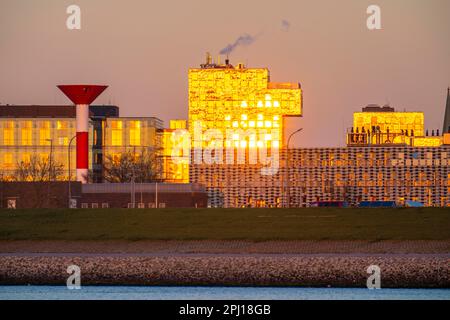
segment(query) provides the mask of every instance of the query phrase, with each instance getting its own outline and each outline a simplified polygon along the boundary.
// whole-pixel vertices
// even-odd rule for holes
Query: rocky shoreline
[[[175,285],[242,286],[292,286],[315,287],[365,287],[368,276],[367,269],[370,265],[378,265],[381,270],[381,287],[402,288],[450,288],[450,258],[448,254],[411,255],[405,254],[375,255],[282,255],[235,255],[219,254],[201,255],[123,256],[100,255],[96,256],[79,256],[49,255],[45,256],[17,255],[0,255],[0,285],[65,285],[69,275],[66,270],[69,265],[76,265],[81,268],[81,285]]]

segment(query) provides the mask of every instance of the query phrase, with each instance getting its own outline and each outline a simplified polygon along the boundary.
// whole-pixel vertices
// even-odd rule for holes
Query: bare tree
[[[158,159],[155,151],[143,148],[137,153],[133,150],[128,150],[118,156],[108,155],[105,157],[104,168],[104,179],[109,182],[117,183],[134,181],[137,182],[152,182],[157,179],[158,165]]]
[[[49,158],[42,158],[35,154],[33,154],[28,161],[22,161],[17,163],[17,168],[15,169],[14,180],[19,181],[39,182],[50,181],[55,181],[61,178],[64,170],[63,171],[64,166],[60,163],[53,160],[51,162]]]

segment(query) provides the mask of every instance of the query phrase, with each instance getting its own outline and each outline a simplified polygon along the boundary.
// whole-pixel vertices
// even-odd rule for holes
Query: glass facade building
[[[70,144],[70,165],[71,179],[74,180],[76,175],[76,143],[75,139],[70,143],[76,132],[75,109],[71,106],[0,106],[0,175],[3,180],[12,180],[19,164],[29,162],[32,156],[36,156],[44,162],[49,161],[63,165],[63,173],[60,179],[66,181],[69,177],[69,142]],[[91,106],[89,132],[89,167],[93,172],[93,182],[102,182],[102,174],[103,162],[106,157],[115,157],[126,151],[130,151],[138,154],[145,150],[155,152],[159,155],[162,151],[161,138],[159,132],[163,128],[163,123],[160,119],[153,117],[118,117],[118,108],[114,106]]]
[[[302,112],[302,101],[300,83],[278,83],[270,82],[269,70],[265,68],[247,68],[241,64],[235,67],[227,63],[224,65],[206,64],[199,68],[191,68],[188,75],[189,83],[189,116],[188,123],[193,147],[205,148],[219,142],[225,148],[280,148],[283,140],[283,116],[300,116]],[[203,132],[209,129],[214,130],[223,136],[222,141],[212,141]],[[203,134],[196,134],[196,128],[201,130]],[[230,135],[226,132],[235,132]]]
[[[18,163],[22,162],[26,163],[30,161],[31,157],[34,155],[45,161],[49,161],[51,157],[54,161],[63,165],[67,170],[63,176],[68,177],[68,164],[69,160],[68,155],[69,141],[75,134],[75,119],[71,118],[19,118],[15,119],[5,118],[0,118],[0,169],[4,179],[12,179]],[[76,157],[75,150],[75,144],[72,142],[71,147],[72,178],[75,176],[75,161]]]

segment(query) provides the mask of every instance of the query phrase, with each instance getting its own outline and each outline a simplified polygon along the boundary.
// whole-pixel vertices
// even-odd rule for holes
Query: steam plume
[[[287,32],[288,30],[289,32],[290,26],[290,22],[284,19],[281,22],[281,24],[282,30]]]
[[[220,54],[230,54],[236,47],[241,46],[247,46],[252,44],[256,39],[256,37],[254,37],[248,34],[243,34],[236,39],[234,43],[228,45],[220,51]]]

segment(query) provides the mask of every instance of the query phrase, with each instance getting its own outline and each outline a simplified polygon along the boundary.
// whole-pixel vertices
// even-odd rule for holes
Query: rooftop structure
[[[0,105],[0,118],[76,118],[76,109],[75,105]],[[89,117],[119,117],[119,109],[117,106],[107,105],[89,105]]]

